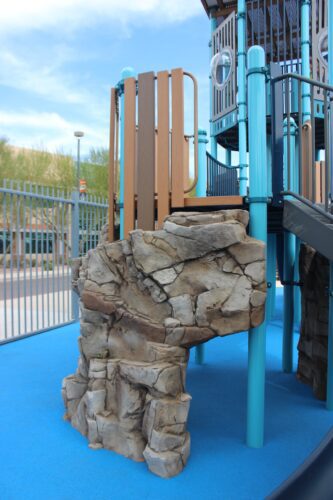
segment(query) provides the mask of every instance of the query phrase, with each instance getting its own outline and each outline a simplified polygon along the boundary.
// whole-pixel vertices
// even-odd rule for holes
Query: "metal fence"
[[[108,205],[106,200],[88,195],[81,197],[77,191],[72,193],[57,189],[12,181],[6,181],[0,189],[0,343],[36,333],[68,323],[78,319],[78,301],[71,291],[71,260],[96,246],[102,226],[107,222]]]
[[[280,205],[283,195],[287,194],[312,207],[318,212],[325,213],[332,220],[332,204],[333,178],[331,174],[332,154],[332,105],[333,87],[318,81],[312,80],[297,74],[286,74],[271,78],[272,116],[272,167],[273,189],[273,204]],[[292,113],[292,95],[290,91],[294,83],[298,86],[298,113]],[[323,93],[322,118],[317,118],[318,110],[318,103],[315,98],[318,88]],[[297,152],[294,145],[296,135],[298,145]],[[317,157],[322,150],[321,158]],[[281,165],[285,166],[281,170]]]
[[[239,184],[237,172],[239,167],[235,166],[227,166],[217,160],[207,152],[206,154],[207,162],[207,196],[226,196],[239,195]]]

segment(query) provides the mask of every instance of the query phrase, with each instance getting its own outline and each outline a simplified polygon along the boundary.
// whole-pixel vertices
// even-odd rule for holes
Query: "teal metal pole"
[[[295,329],[298,330],[300,329],[302,309],[301,304],[301,290],[299,286],[294,286],[294,321]],[[300,168],[299,161],[300,157],[299,152],[299,136],[301,132],[301,128],[296,129],[295,146],[295,157],[296,155],[295,163],[296,161],[294,176],[294,192],[300,194],[299,174]],[[297,237],[295,237],[295,255],[294,278],[295,283],[300,281],[299,266],[300,247],[301,243],[300,239]]]
[[[273,319],[275,311],[276,295],[276,261],[277,257],[276,250],[276,235],[272,233],[273,234],[268,234],[267,251],[267,283],[268,287],[267,291],[266,312],[266,320],[270,321]]]
[[[270,321],[273,319],[275,311],[276,295],[276,263],[277,259],[276,248],[276,235],[272,233],[268,234],[267,251],[267,284],[266,315],[266,320]],[[272,166],[271,143],[271,137],[267,135],[267,193],[270,198],[272,195]]]
[[[124,239],[124,207],[123,209],[124,201],[124,193],[125,189],[124,182],[124,92],[123,87],[125,78],[134,77],[135,75],[134,69],[130,67],[125,67],[121,72],[121,80],[118,84],[118,87],[122,89],[122,92],[120,98],[120,163],[119,161],[120,169],[120,193],[119,197],[120,211],[120,239]]]
[[[328,410],[333,410],[333,263],[331,260],[330,265],[329,288],[329,313],[328,336],[327,370],[327,400],[326,404]],[[329,80],[329,84],[333,85],[333,0],[328,0],[328,58]],[[333,119],[331,110],[330,117],[330,133],[329,148],[332,144],[332,121]],[[331,187],[332,185],[333,174],[332,163],[332,154],[330,157],[330,165]]]
[[[310,12],[311,4],[310,0],[302,0],[301,9],[301,39],[302,75],[308,78],[311,78],[310,69]],[[310,88],[309,84],[302,83],[302,106],[303,110],[302,117],[303,123],[311,119],[311,101]],[[294,289],[294,312],[295,316],[294,319],[297,325],[300,325],[301,315],[301,297],[299,289]],[[295,252],[295,257],[297,264],[299,261],[300,240],[296,238],[295,243],[296,247]],[[299,281],[299,275],[298,264],[294,268],[294,277],[295,281]],[[297,193],[299,193],[299,183],[297,183]]]
[[[250,235],[267,243],[267,166],[266,143],[266,97],[264,68],[265,64],[265,53],[262,47],[254,46],[248,50],[248,67],[249,71],[248,82],[248,101],[249,157],[250,195],[249,199],[250,209]],[[248,361],[248,389],[247,412],[247,444],[251,447],[258,448],[263,446],[264,438],[264,415],[265,381],[266,335],[266,320],[258,327],[249,330]]]
[[[310,0],[302,0],[301,9],[301,41],[302,71],[302,75],[310,79],[310,12],[311,4]],[[303,117],[303,123],[311,119],[310,87],[309,84],[303,83],[302,86],[302,95]]]
[[[209,75],[210,83],[210,151],[212,156],[217,160],[217,142],[216,138],[214,134],[213,119],[213,83],[211,75]],[[210,61],[213,56],[212,35],[217,27],[217,19],[212,15],[214,11],[212,9],[210,12],[210,21],[211,35],[211,39],[209,43],[209,49]]]
[[[196,346],[195,351],[195,363],[201,365],[204,363],[204,344],[199,344],[201,345]]]
[[[282,364],[283,371],[287,373],[291,373],[293,369],[293,343],[294,321],[294,287],[292,283],[294,279],[296,240],[295,236],[291,233],[286,231],[284,235],[284,274],[283,278],[285,282],[284,287],[283,327],[283,341]],[[293,191],[295,190],[295,173],[296,151],[295,147],[296,125],[294,119],[290,118],[290,138],[289,142],[290,168],[289,176],[290,178],[290,184],[288,187],[288,134],[287,119],[284,120],[284,188]]]
[[[245,0],[238,0],[238,11],[237,15],[238,25],[237,29],[238,45],[237,59],[238,63],[237,71],[238,85],[238,120],[239,142],[239,159],[240,171],[239,175],[240,189],[240,195],[244,197],[247,193],[247,142],[246,119],[246,7]]]
[[[207,132],[203,129],[198,129],[198,179],[196,187],[196,196],[201,197],[206,197],[207,185],[207,170],[206,149],[206,144],[209,142],[207,138]]]
[[[201,197],[205,197],[207,189],[207,176],[206,153],[206,146],[208,142],[206,130],[200,129],[198,131],[198,181],[196,187],[196,196]],[[201,344],[195,347],[195,362],[200,365],[204,363],[204,344]]]
[[[301,319],[301,291],[299,286],[294,286],[294,321],[295,329],[298,330],[300,329]],[[295,237],[295,257],[294,276],[294,280],[297,284],[300,280],[299,268],[299,264],[300,246],[301,242],[299,238]]]
[[[272,184],[272,162],[271,141],[271,136],[267,134],[267,141],[266,145],[267,149],[267,192],[269,197],[273,197]]]
[[[291,373],[293,369],[293,337],[294,315],[294,297],[293,286],[287,283],[293,282],[295,259],[295,238],[293,234],[286,231],[284,235],[284,274],[283,278],[285,282],[284,289],[283,324],[283,343],[282,366],[284,372]]]
[[[227,149],[225,149],[225,165],[230,166],[231,166],[232,163],[231,158],[231,150]]]

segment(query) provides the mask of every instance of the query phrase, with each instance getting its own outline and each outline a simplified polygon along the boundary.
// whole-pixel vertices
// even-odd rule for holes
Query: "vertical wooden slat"
[[[169,77],[167,71],[162,71],[157,74],[158,90],[158,121],[157,144],[157,197],[158,219],[158,227],[161,228],[165,217],[170,213],[170,204],[169,195],[170,191],[169,170],[169,94]]]
[[[171,164],[172,188],[171,202],[173,207],[184,207],[184,179],[183,172],[184,150],[184,97],[183,74],[183,69],[174,69],[172,72],[172,119]]]
[[[190,180],[189,173],[189,138],[185,136],[184,137],[184,160],[183,169],[184,185],[184,189],[186,189],[191,186],[190,185],[189,178]]]
[[[315,197],[315,202],[317,203],[321,203],[321,163],[320,161],[316,161],[315,164],[315,173],[316,179],[315,184],[316,188]]]
[[[158,163],[158,132],[156,127],[155,130],[155,189],[155,196],[158,190],[158,181],[157,179],[158,175],[158,171],[157,167]]]
[[[146,230],[155,230],[154,223],[155,219],[154,214],[155,209],[154,205],[155,181],[155,81],[153,72],[139,74],[138,79],[138,156],[137,179],[138,191],[137,212],[138,228]]]
[[[311,123],[312,122],[308,121],[302,125],[302,190],[302,194],[306,199],[311,199],[312,191],[312,136],[311,134],[312,130]]]
[[[115,150],[117,149],[115,143],[115,133],[116,111],[116,89],[112,87],[111,92],[110,119],[110,126],[109,149],[109,177],[108,186],[109,208],[109,217],[108,236],[108,240],[111,242],[114,238],[114,200],[115,184],[116,172],[115,174],[117,158],[115,160]]]
[[[134,78],[127,78],[124,83],[124,90],[125,94],[124,99],[125,102],[124,107],[124,183],[125,187],[124,200],[124,237],[127,238],[129,231],[133,230],[135,226],[135,208],[134,204],[135,184],[135,170],[136,148],[135,142],[136,136],[136,82]]]

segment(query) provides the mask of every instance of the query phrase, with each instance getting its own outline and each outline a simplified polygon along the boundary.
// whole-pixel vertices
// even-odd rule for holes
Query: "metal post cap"
[[[298,128],[295,121],[293,117],[290,117],[289,124],[290,122],[290,133],[294,135],[295,135],[297,128]],[[285,118],[283,122],[283,127],[284,135],[286,135],[288,130],[288,118]]]
[[[121,74],[121,79],[124,80],[127,78],[133,77],[135,76],[135,72],[133,68],[131,67],[126,67],[122,69]]]

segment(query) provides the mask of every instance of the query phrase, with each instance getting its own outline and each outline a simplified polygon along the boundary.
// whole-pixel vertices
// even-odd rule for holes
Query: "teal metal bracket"
[[[247,76],[249,76],[253,74],[261,74],[265,75],[266,81],[269,81],[270,79],[270,75],[268,66],[264,66],[262,67],[258,67],[250,68],[247,73]]]
[[[263,203],[270,204],[272,200],[272,198],[268,197],[247,197],[246,196],[245,201],[250,204],[253,203]]]

